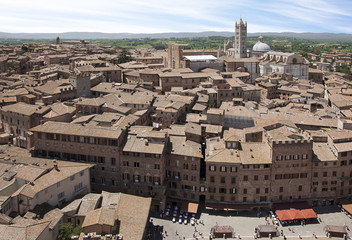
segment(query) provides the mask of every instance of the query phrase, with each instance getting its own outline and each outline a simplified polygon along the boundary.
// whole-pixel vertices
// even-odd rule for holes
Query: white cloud
[[[50,32],[83,31],[147,33],[156,32],[207,31],[233,31],[235,21],[242,15],[243,19],[248,21],[249,32],[284,31],[296,31],[301,32],[310,29],[318,31],[340,31],[344,29],[350,33],[350,28],[343,26],[343,22],[350,22],[352,7],[349,0],[330,1],[324,0],[298,0],[294,1],[288,0],[270,0],[266,1],[254,0],[238,0],[234,1],[222,0],[138,0],[101,0],[97,1],[89,0],[62,0],[58,2],[54,1],[34,0],[15,0],[11,1],[1,0],[0,20],[4,24],[0,25],[0,31],[17,32]]]

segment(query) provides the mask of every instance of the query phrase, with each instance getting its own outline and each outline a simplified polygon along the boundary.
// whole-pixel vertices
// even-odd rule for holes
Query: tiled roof
[[[121,129],[107,127],[103,127],[95,126],[94,127],[90,126],[69,123],[57,122],[52,122],[50,121],[43,124],[30,129],[31,131],[36,132],[51,133],[71,135],[79,136],[98,137],[104,138],[117,139],[119,138],[122,131]]]

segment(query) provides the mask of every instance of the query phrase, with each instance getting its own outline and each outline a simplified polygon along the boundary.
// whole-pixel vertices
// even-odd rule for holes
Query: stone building
[[[168,67],[173,69],[182,68],[181,62],[182,56],[183,58],[182,50],[182,46],[178,45],[169,45],[168,48]]]
[[[260,70],[260,74],[263,75],[270,72],[286,73],[290,73],[295,77],[300,79],[304,79],[308,80],[309,76],[309,64],[307,60],[299,54],[295,53],[286,53],[280,52],[270,51],[265,53],[261,60],[259,64]]]
[[[50,111],[50,107],[23,103],[24,102],[20,102],[15,104],[4,106],[0,109],[2,127],[4,130],[4,132],[12,135],[15,137],[14,144],[18,146],[25,147],[27,146],[27,142],[26,138],[30,128],[34,127],[40,124],[41,120],[42,120],[44,115]]]

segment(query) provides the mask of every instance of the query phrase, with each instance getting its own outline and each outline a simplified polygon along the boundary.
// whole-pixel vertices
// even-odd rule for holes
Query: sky
[[[84,0],[0,0],[0,32],[23,33],[56,33],[69,32],[146,33],[183,32],[222,31],[234,31],[235,21],[241,18],[248,23],[248,32],[315,32],[352,33],[352,0],[223,0]]]

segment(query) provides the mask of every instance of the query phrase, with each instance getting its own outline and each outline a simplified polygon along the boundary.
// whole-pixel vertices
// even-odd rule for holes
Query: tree
[[[117,63],[118,64],[129,62],[133,60],[133,58],[129,52],[125,49],[122,49],[122,50],[118,56]]]
[[[75,235],[81,235],[79,234],[83,231],[81,226],[78,226],[74,228],[73,227],[71,223],[63,223],[61,224],[60,225],[58,239],[61,240],[71,240],[71,237]]]

